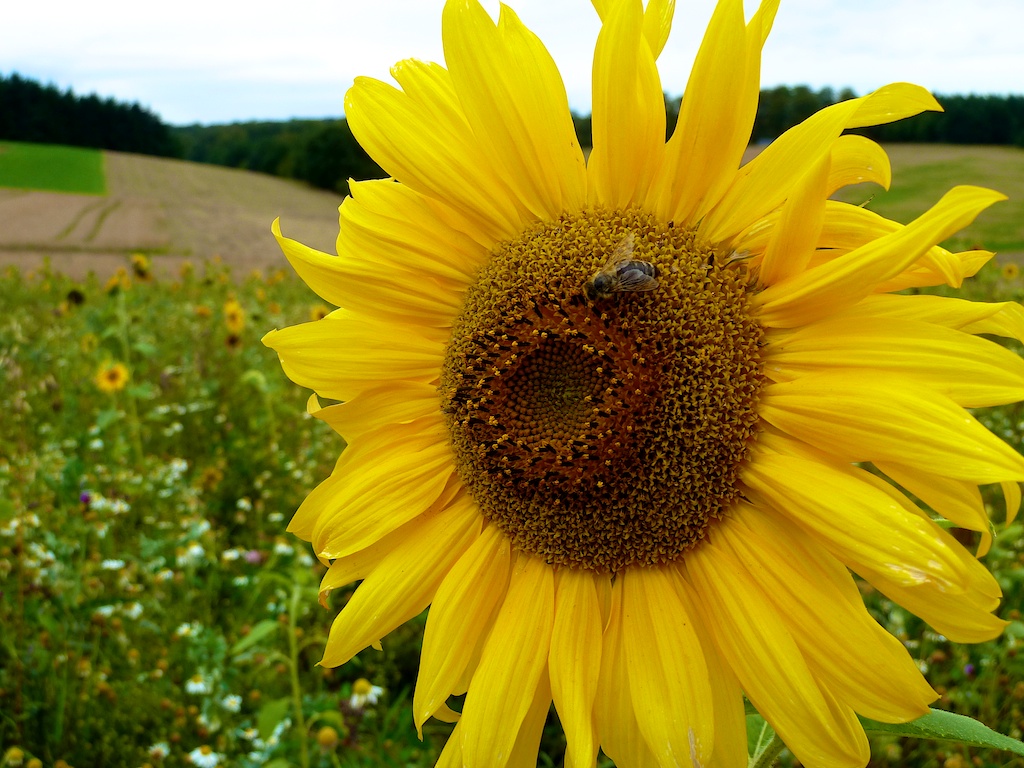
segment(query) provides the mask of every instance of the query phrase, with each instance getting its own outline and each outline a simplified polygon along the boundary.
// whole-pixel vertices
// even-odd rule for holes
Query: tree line
[[[78,96],[70,90],[62,91],[54,85],[43,85],[15,74],[0,77],[0,140],[35,142],[115,150],[176,158],[181,153],[170,128],[156,115],[135,103],[124,103],[94,95]]]
[[[0,78],[0,139],[84,146],[156,155],[246,169],[305,181],[317,187],[345,193],[348,178],[363,179],[386,175],[355,140],[345,119],[251,122],[216,125],[169,126],[138,104],[126,104],[92,95],[82,97],[51,85],[44,86],[16,75]],[[945,112],[923,114],[911,119],[856,131],[880,142],[921,142],[1016,145],[1024,148],[1024,95],[938,95]],[[752,141],[764,144],[824,107],[856,96],[852,90],[812,89],[806,86],[763,88],[752,132]],[[572,114],[581,145],[590,146],[593,140],[590,115]],[[666,96],[667,136],[673,130],[683,98]]]

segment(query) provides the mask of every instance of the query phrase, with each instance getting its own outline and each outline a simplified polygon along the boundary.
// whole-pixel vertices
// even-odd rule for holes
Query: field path
[[[91,270],[102,278],[129,264],[131,253],[142,252],[151,256],[156,273],[173,273],[185,260],[197,264],[218,256],[238,271],[287,265],[269,230],[273,219],[280,216],[284,233],[321,250],[333,252],[337,229],[337,210],[343,196],[310,188],[297,182],[235,169],[115,152],[104,152],[108,196],[97,196],[5,189],[0,190],[0,266],[13,263],[27,270],[39,267],[47,257],[56,270],[81,278]]]

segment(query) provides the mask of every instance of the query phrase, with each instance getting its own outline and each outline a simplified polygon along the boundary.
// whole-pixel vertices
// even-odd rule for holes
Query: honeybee
[[[634,237],[633,233],[629,231],[614,248],[604,264],[583,286],[584,292],[588,300],[593,301],[610,298],[614,293],[625,292],[644,292],[654,290],[659,287],[657,267],[649,262],[633,259]]]

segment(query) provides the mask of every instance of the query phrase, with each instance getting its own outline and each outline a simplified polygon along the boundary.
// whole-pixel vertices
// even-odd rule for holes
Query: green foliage
[[[176,156],[178,151],[168,127],[154,114],[136,104],[124,104],[108,98],[104,99],[96,95],[78,96],[69,90],[64,92],[52,85],[45,86],[12,73],[9,77],[0,76],[0,139],[87,147],[165,156]]]
[[[416,739],[409,704],[423,624],[422,616],[388,636],[384,655],[368,650],[339,671],[317,668],[332,614],[317,607],[317,584],[323,570],[303,545],[283,533],[287,519],[308,491],[330,472],[341,442],[323,423],[302,416],[304,395],[282,375],[278,361],[257,340],[266,329],[302,322],[325,307],[311,302],[306,287],[280,274],[239,279],[214,265],[166,283],[139,282],[123,274],[107,284],[75,282],[47,271],[29,278],[9,268],[0,280],[0,408],[0,627],[0,755],[13,745],[49,764],[137,766],[145,762],[184,766],[189,753],[205,746],[233,766],[432,766],[451,726],[428,724],[423,744]],[[1023,639],[1024,528],[1018,523],[1002,531],[986,560],[1007,595],[999,614],[1013,623],[997,641],[970,646],[951,643],[863,584],[871,613],[903,642],[941,695],[939,707],[972,717],[1019,740],[1024,719],[1024,663],[1015,652]],[[992,744],[989,734],[937,743],[928,721],[884,732],[872,725],[874,766],[1021,765],[1020,759],[971,744]],[[1024,299],[1020,273],[995,264],[970,284],[971,299]],[[1024,445],[1024,411],[1010,406],[980,413],[988,427],[1019,449]],[[111,359],[127,363],[132,379],[123,390],[104,394],[93,381],[96,370]],[[364,676],[388,691],[381,703],[356,710],[349,701],[353,681]],[[541,766],[559,766],[565,740],[553,715],[542,741]],[[223,310],[232,297],[246,312],[242,329],[228,329]],[[335,610],[348,599],[349,589],[331,593]],[[317,741],[328,728],[338,737],[333,747]],[[936,715],[940,729],[956,720]]]
[[[213,265],[158,284],[126,272],[107,283],[76,282],[47,270],[30,278],[9,267],[0,279],[0,578],[0,755],[15,746],[49,766],[61,758],[72,766],[186,766],[188,753],[206,747],[222,757],[221,765],[360,766],[433,764],[450,726],[429,726],[423,744],[415,739],[408,694],[415,670],[422,620],[401,629],[386,641],[386,654],[369,650],[340,671],[317,668],[333,613],[347,600],[350,590],[332,592],[333,611],[316,603],[323,567],[311,557],[308,546],[284,533],[288,519],[311,488],[330,473],[343,442],[323,423],[305,416],[305,395],[285,378],[275,355],[258,342],[265,330],[305,321],[326,309],[298,281],[280,274],[234,279],[225,268]],[[131,379],[118,391],[102,392],[93,378],[110,361],[127,364]],[[351,683],[362,676],[386,689],[378,705],[351,706]],[[243,327],[227,325],[224,307],[231,297],[244,309]],[[323,749],[316,741],[320,728],[330,725],[340,734],[337,746]]]
[[[206,126],[197,125],[175,128],[175,134],[181,146],[183,159],[246,169],[305,181],[316,187],[346,193],[349,179],[383,178],[386,174],[369,157],[356,141],[345,120],[293,120],[286,122],[256,122]]]
[[[1024,146],[1024,95],[935,95],[943,108],[943,112],[928,112],[910,119],[854,131],[881,142]],[[838,102],[854,98],[857,94],[847,87],[837,92],[830,87],[815,91],[804,85],[767,88],[761,91],[751,138],[751,143],[767,143],[821,109]],[[667,98],[670,134],[683,97]]]
[[[0,187],[101,195],[106,194],[106,186],[102,153],[97,150],[60,146],[11,142],[0,142]]]

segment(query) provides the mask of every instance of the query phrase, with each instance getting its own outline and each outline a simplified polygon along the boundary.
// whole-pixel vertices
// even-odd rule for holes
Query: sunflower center
[[[439,390],[459,474],[487,518],[502,529],[518,547],[557,564],[607,572],[674,561],[701,540],[712,521],[723,516],[739,494],[739,471],[758,426],[756,406],[763,380],[759,352],[762,334],[747,305],[752,283],[743,264],[727,263],[691,231],[667,225],[640,211],[593,209],[536,225],[515,240],[499,244],[468,292],[448,345]]]

